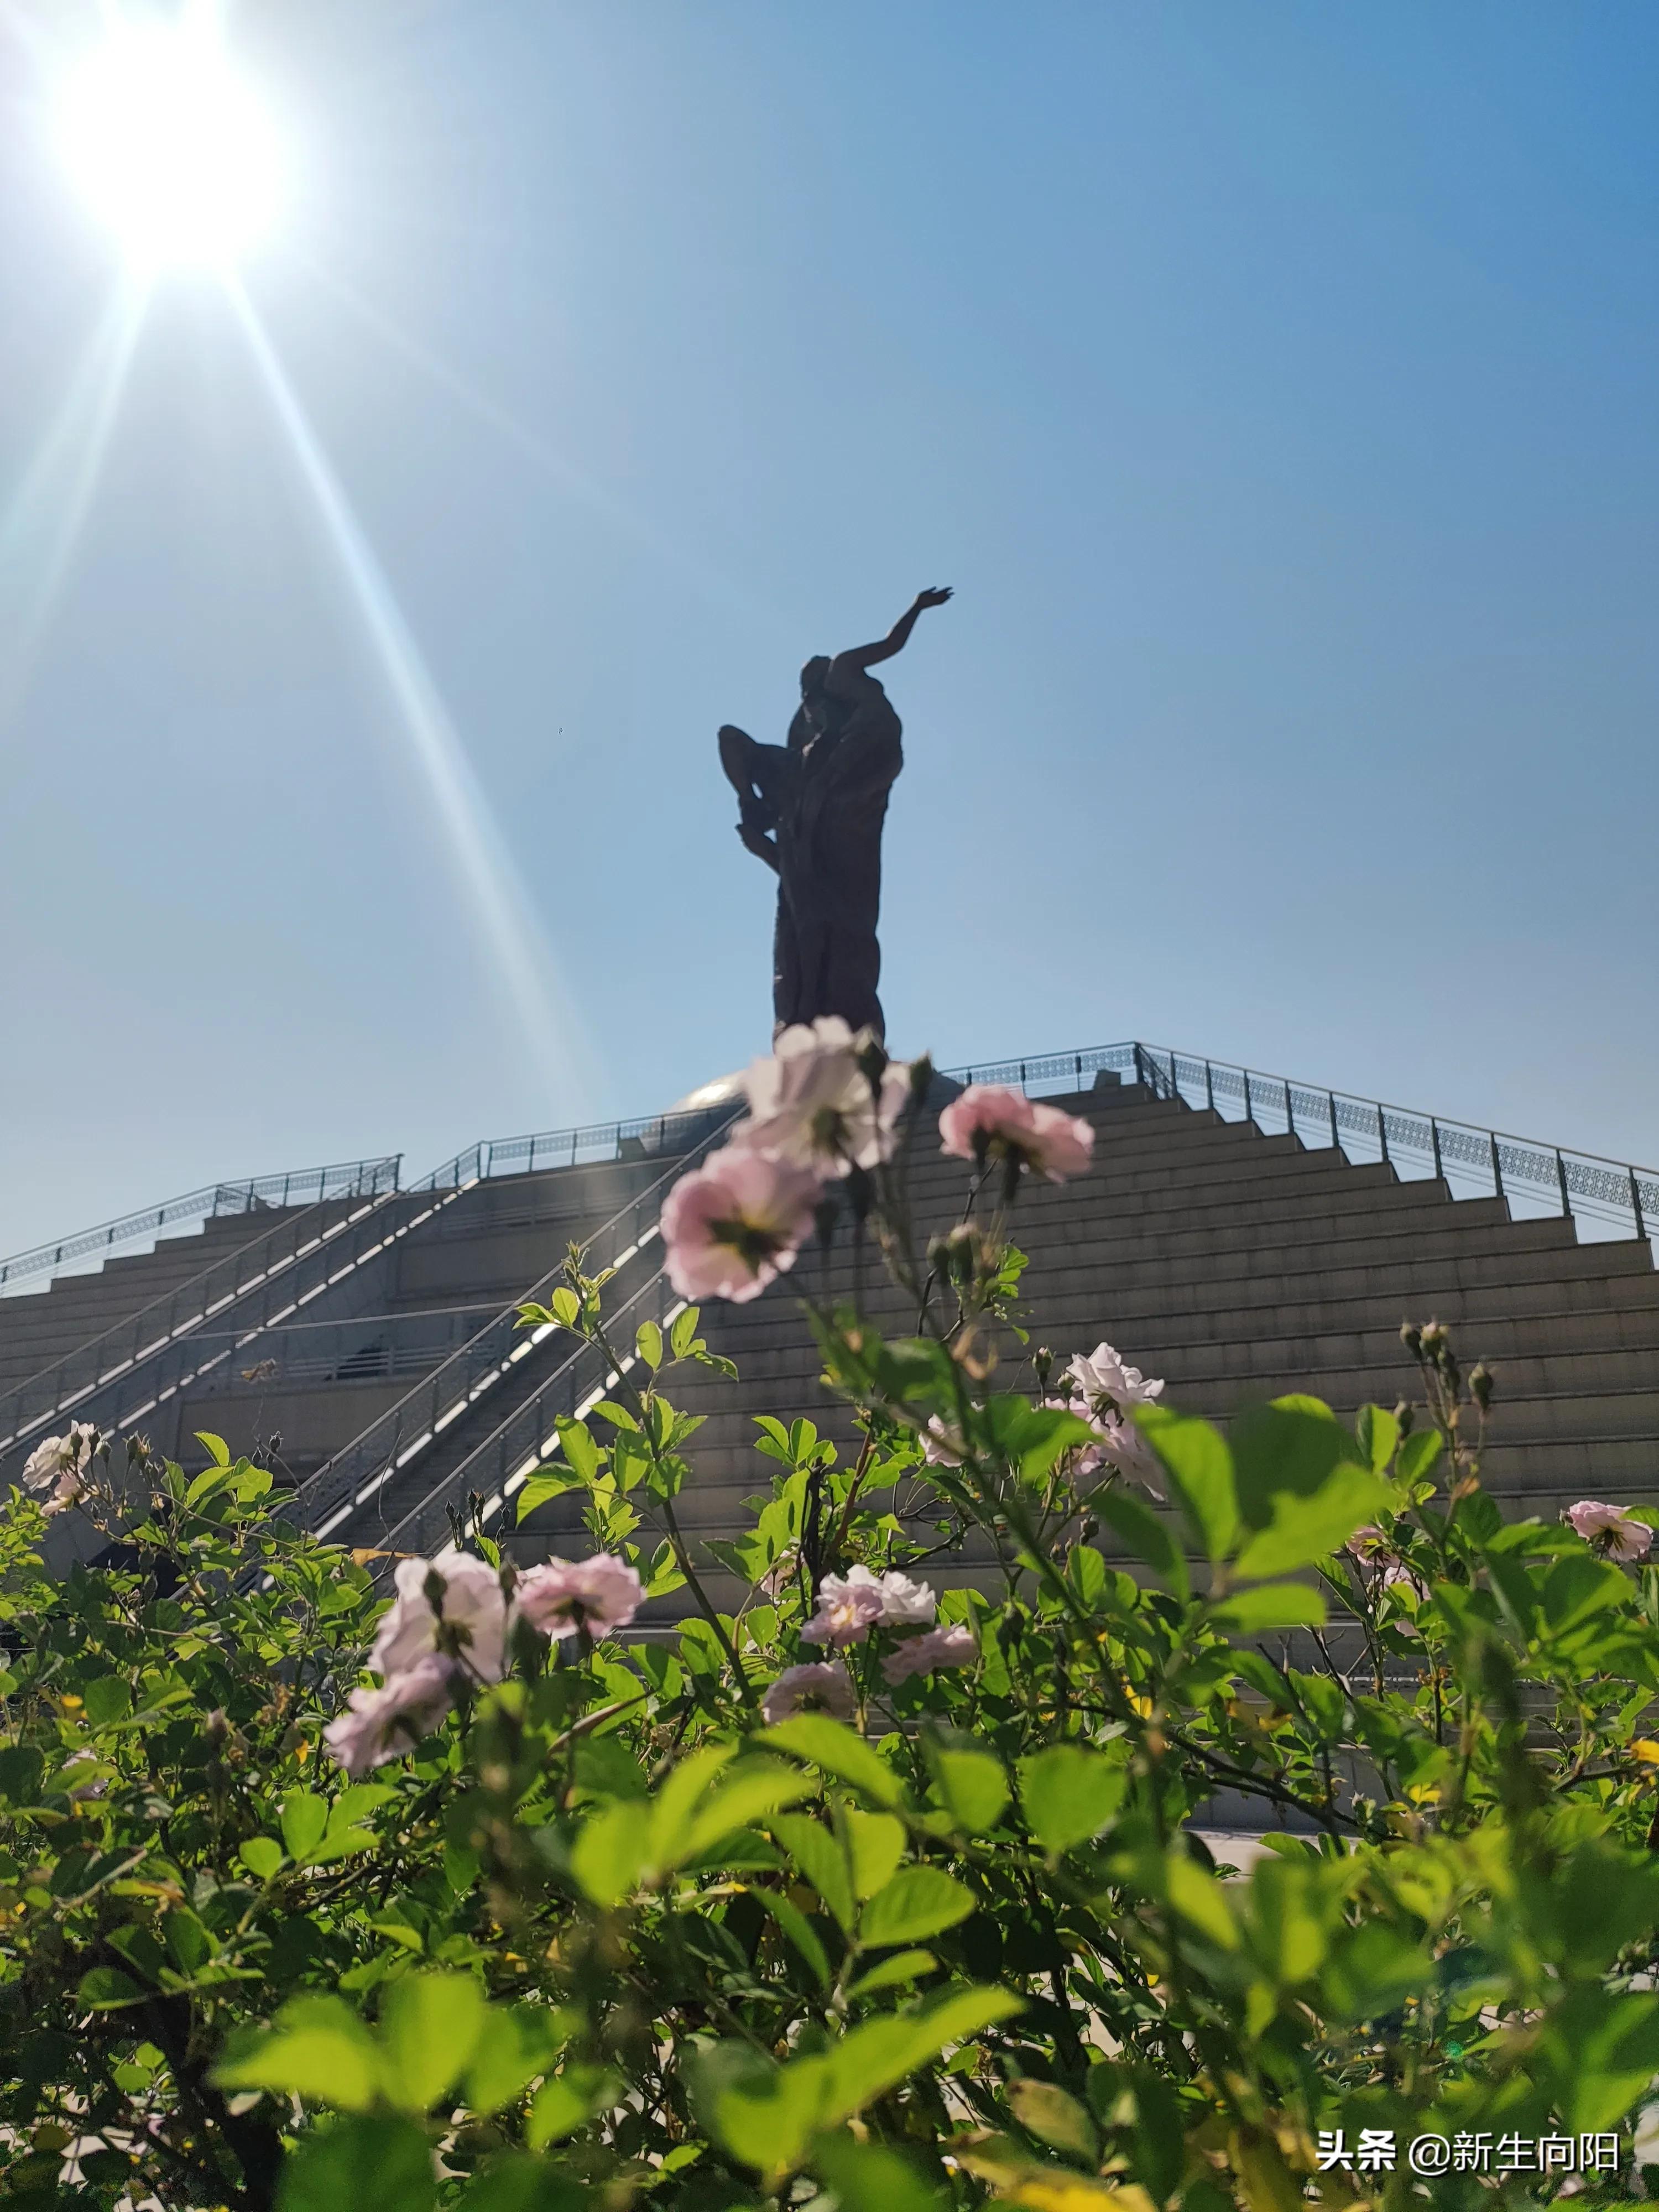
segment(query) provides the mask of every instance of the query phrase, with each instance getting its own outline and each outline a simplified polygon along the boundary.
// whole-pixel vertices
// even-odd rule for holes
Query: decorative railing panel
[[[253,1177],[243,1182],[221,1182],[0,1260],[0,1296],[27,1285],[35,1287],[83,1261],[100,1261],[119,1249],[161,1236],[182,1224],[270,1208],[313,1205],[330,1199],[376,1195],[398,1187],[400,1156],[386,1157]]]
[[[1034,1093],[1085,1090],[1098,1073],[1111,1073],[1144,1085],[1158,1096],[1209,1109],[1225,1118],[1249,1120],[1267,1133],[1294,1133],[1306,1145],[1332,1145],[1352,1160],[1385,1160],[1403,1175],[1442,1178],[1455,1195],[1501,1197],[1518,1210],[1562,1215],[1613,1233],[1650,1238],[1659,1235],[1659,1171],[1631,1165],[1158,1046],[1133,1042],[945,1071],[954,1081],[1012,1084]]]
[[[563,1260],[501,1309],[464,1345],[348,1445],[296,1488],[287,1510],[319,1534],[329,1530],[413,1463],[456,1419],[501,1382],[550,1332],[520,1327],[519,1309],[526,1303],[545,1303],[562,1278]],[[595,1272],[608,1267],[619,1272],[611,1296],[628,1297],[658,1273],[660,1262],[659,1217],[668,1187],[714,1146],[734,1116],[729,1106],[721,1122],[585,1240],[589,1267]]]
[[[285,1218],[167,1294],[0,1397],[0,1457],[24,1452],[56,1421],[68,1416],[109,1425],[143,1419],[158,1403],[237,1358],[241,1346],[340,1284],[358,1267],[459,1196],[465,1183],[439,1180],[427,1194],[398,1193],[394,1188],[356,1201],[333,1198]],[[216,1320],[220,1328],[209,1337],[201,1334],[204,1323]]]

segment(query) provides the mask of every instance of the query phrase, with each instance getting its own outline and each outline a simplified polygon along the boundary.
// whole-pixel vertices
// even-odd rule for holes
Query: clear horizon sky
[[[1659,666],[1659,15],[1649,3],[1226,0],[838,1],[660,0],[246,0],[232,23],[238,59],[278,118],[291,182],[284,217],[239,278],[166,277],[131,311],[119,252],[65,179],[52,136],[57,73],[99,17],[92,0],[0,0],[0,1254],[216,1178],[400,1150],[417,1173],[473,1139],[658,1108],[767,1047],[772,878],[739,847],[714,738],[722,720],[780,740],[804,659],[880,634],[924,584],[957,587],[886,672],[908,755],[888,821],[883,938],[890,1044],[953,1062],[1139,1036],[1652,1164]]]

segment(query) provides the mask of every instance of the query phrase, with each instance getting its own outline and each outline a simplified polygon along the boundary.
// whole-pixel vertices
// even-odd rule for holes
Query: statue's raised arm
[[[919,592],[912,604],[899,618],[883,641],[843,651],[833,657],[824,685],[833,696],[849,696],[848,678],[866,673],[871,667],[897,654],[907,643],[921,611],[946,604],[953,597],[952,587],[930,587]]]

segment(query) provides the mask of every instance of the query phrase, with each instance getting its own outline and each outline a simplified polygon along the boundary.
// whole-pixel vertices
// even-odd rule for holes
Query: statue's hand
[[[940,606],[947,603],[953,596],[953,587],[927,587],[918,593],[915,604],[918,611]]]
[[[736,825],[738,836],[745,848],[776,872],[781,866],[777,844],[751,819],[744,818]]]

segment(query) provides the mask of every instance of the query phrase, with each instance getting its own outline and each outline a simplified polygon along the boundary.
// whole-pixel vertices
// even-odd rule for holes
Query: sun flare
[[[65,87],[61,112],[61,144],[68,167],[94,213],[118,236],[129,258],[148,267],[224,265],[268,234],[281,205],[283,181],[281,152],[270,117],[227,58],[214,25],[187,18],[174,25],[151,24],[118,28],[82,64]]]

